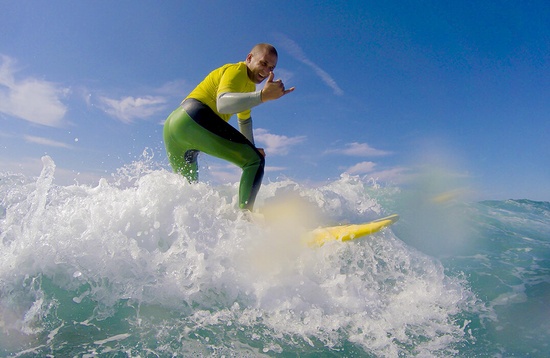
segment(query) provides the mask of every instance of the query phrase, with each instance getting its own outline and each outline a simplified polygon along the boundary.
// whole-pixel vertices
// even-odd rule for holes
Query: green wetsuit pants
[[[197,154],[201,152],[226,160],[238,166],[242,169],[239,191],[239,206],[243,209],[252,209],[263,178],[265,160],[263,156],[248,139],[232,126],[217,115],[206,105],[196,99],[186,99],[181,106],[171,113],[164,125],[163,135],[168,158],[174,171],[183,175],[191,182],[198,181],[198,171]]]

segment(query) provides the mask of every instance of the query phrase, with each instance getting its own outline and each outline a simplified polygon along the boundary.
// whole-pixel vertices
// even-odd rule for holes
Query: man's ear
[[[251,62],[252,57],[252,53],[249,53],[246,58],[246,62],[249,63]]]

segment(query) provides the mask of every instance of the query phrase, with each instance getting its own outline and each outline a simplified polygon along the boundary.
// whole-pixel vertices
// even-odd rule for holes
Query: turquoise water
[[[39,179],[11,173],[0,173],[0,356],[156,357],[187,356],[244,357],[546,357],[550,351],[550,203],[519,200],[466,203],[405,188],[382,187],[359,177],[345,176],[317,188],[286,180],[264,183],[257,201],[257,208],[280,207],[279,201],[284,198],[284,211],[278,210],[270,225],[245,217],[236,209],[237,185],[188,184],[179,176],[145,163],[133,163],[95,185],[54,186],[55,163],[47,156]],[[371,220],[396,211],[402,219],[390,228],[354,243],[333,242],[314,249],[301,245],[299,236],[317,225]]]

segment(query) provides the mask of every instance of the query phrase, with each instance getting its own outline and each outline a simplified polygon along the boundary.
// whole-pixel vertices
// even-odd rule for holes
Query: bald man
[[[241,209],[252,210],[263,177],[265,161],[265,151],[261,148],[256,148],[253,137],[251,109],[264,102],[277,99],[293,91],[294,87],[287,90],[281,80],[273,80],[278,57],[277,51],[272,45],[263,43],[255,45],[243,62],[227,64],[210,72],[200,84],[183,100],[181,104],[167,119],[164,125],[163,135],[168,158],[174,171],[182,174],[191,182],[198,182],[198,171],[197,154],[201,152],[229,161],[242,169],[239,191],[239,205]],[[235,112],[237,114],[239,131],[230,125],[228,121]],[[256,91],[256,85],[261,83],[267,80],[262,90]]]

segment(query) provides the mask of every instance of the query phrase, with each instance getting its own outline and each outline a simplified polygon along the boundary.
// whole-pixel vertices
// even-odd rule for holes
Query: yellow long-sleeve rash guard
[[[229,113],[219,113],[217,106],[217,100],[219,95],[225,93],[242,93],[253,92],[257,89],[255,83],[250,80],[247,73],[247,67],[245,62],[237,62],[239,63],[227,64],[214,70],[208,74],[186,98],[193,98],[200,101],[212,109],[216,114],[227,122],[233,114]],[[251,117],[251,110],[248,109],[241,112],[237,113],[237,117],[241,120],[247,119]]]

